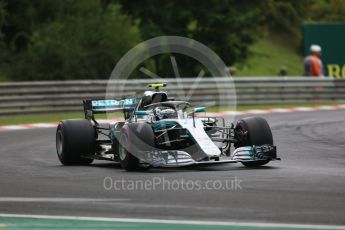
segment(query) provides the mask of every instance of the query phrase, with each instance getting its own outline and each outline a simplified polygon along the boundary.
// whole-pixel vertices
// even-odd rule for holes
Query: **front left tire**
[[[155,144],[155,137],[151,125],[144,123],[129,123],[124,125],[120,132],[119,145],[119,153],[120,163],[123,169],[130,171],[139,171],[148,169],[148,167],[143,167],[140,163],[139,157],[142,151],[153,151]]]

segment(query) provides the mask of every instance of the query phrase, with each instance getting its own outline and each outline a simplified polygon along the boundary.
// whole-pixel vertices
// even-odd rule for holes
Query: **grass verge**
[[[239,64],[235,65],[237,69],[236,76],[278,76],[280,68],[284,65],[287,69],[287,75],[294,76],[301,76],[303,73],[303,56],[297,53],[298,48],[298,44],[295,40],[295,38],[291,38],[291,35],[279,36],[270,34],[260,40],[250,47],[250,50],[252,54],[245,62],[244,64]]]

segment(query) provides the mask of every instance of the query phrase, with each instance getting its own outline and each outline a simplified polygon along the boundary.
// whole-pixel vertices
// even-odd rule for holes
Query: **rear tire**
[[[245,146],[261,145],[268,144],[273,145],[273,138],[271,130],[268,123],[267,122],[264,118],[258,117],[247,117],[249,118],[244,118],[238,121],[238,122],[235,129],[240,130],[244,132],[247,132],[247,138],[243,142],[237,143],[234,145],[236,149],[237,148]],[[259,161],[246,162],[242,162],[242,164],[248,167],[256,167],[261,166],[266,164],[271,160],[257,160]]]
[[[139,151],[150,151],[154,149],[154,134],[152,129],[150,125],[145,123],[130,123],[125,125],[121,130],[119,141],[119,153],[120,161],[122,168],[128,171],[132,171],[145,170],[149,167],[142,167],[138,158]]]
[[[72,119],[70,120],[64,120],[59,122],[56,133],[56,144],[57,154],[60,161],[63,165],[86,165],[92,163],[94,159],[83,158],[82,155],[89,155],[95,153],[95,145],[96,133],[95,129],[93,125],[89,120],[81,119]]]

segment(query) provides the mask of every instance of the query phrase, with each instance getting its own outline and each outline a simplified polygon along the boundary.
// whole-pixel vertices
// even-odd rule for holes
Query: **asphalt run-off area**
[[[271,126],[275,143],[282,161],[271,162],[266,166],[250,169],[238,164],[195,168],[152,169],[146,172],[126,172],[118,164],[98,161],[89,166],[62,166],[58,160],[55,151],[55,128],[45,128],[5,131],[0,133],[1,156],[0,167],[0,229],[39,229],[58,228],[71,229],[173,229],[319,229],[345,229],[345,166],[345,109],[319,111],[261,114],[259,116],[265,117]],[[128,187],[129,182],[153,181],[158,179],[167,183],[157,185],[148,189],[132,189]],[[217,181],[221,186],[237,180],[241,185],[229,188],[219,187],[205,187],[207,181]],[[105,187],[105,178],[110,178],[112,182],[123,181],[128,186]],[[201,183],[200,190],[196,187],[186,188],[181,183]],[[176,181],[177,187],[167,189],[168,183]]]

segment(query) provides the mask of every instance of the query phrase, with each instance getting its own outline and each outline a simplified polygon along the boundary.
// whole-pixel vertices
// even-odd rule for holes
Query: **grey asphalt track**
[[[187,169],[154,169],[147,172],[125,172],[117,164],[98,161],[90,166],[61,166],[55,152],[55,129],[42,129],[0,132],[0,213],[59,215],[113,217],[174,219],[295,223],[345,225],[345,110],[332,111],[306,112],[260,115],[268,120],[273,131],[275,143],[278,147],[279,155],[283,160],[279,162],[272,162],[267,166],[249,170],[240,164]],[[139,189],[131,191],[126,188],[109,189],[110,178],[114,181],[126,180],[126,185],[144,180],[157,182],[165,180],[165,184],[156,185],[154,189],[149,185],[149,190]],[[208,180],[217,181],[223,185],[228,181],[238,180],[239,187],[226,190],[186,188],[189,180],[205,185]],[[108,181],[104,189],[104,184],[106,176]],[[167,187],[170,181],[171,189]]]

